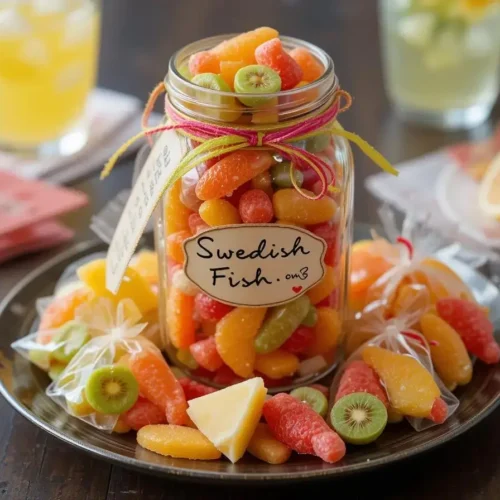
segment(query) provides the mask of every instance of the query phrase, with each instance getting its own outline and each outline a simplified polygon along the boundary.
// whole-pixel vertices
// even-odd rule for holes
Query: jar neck
[[[222,35],[201,40],[186,46],[172,56],[165,82],[171,104],[180,112],[196,120],[220,123],[236,123],[240,125],[261,125],[286,122],[301,117],[305,117],[332,103],[339,86],[332,59],[320,48],[301,40],[289,37],[279,37],[287,51],[297,47],[305,48],[315,56],[325,69],[324,73],[318,80],[290,90],[273,93],[256,95],[261,103],[253,107],[244,106],[238,99],[242,95],[235,92],[224,92],[204,88],[192,83],[184,76],[191,55],[201,51],[209,50],[232,35]]]

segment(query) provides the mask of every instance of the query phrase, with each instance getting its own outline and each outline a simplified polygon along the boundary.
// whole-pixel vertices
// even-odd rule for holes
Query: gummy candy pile
[[[357,242],[348,256],[350,211],[347,180],[349,165],[337,157],[340,147],[329,133],[304,139],[303,149],[321,157],[337,174],[336,190],[314,199],[303,197],[297,187],[312,195],[320,193],[317,177],[311,169],[292,169],[289,160],[266,149],[243,149],[209,159],[177,180],[164,194],[158,252],[142,251],[134,256],[115,295],[106,288],[106,260],[94,256],[73,265],[77,269],[53,296],[40,302],[39,331],[15,342],[13,348],[46,372],[52,380],[46,393],[69,414],[103,431],[121,433],[136,431],[139,446],[165,456],[198,460],[218,460],[223,455],[235,464],[247,453],[269,464],[284,464],[293,452],[311,455],[331,464],[340,461],[347,451],[346,445],[367,445],[382,436],[387,424],[406,419],[418,431],[446,422],[460,403],[453,390],[471,381],[474,362],[499,363],[500,352],[487,311],[477,303],[467,285],[446,265],[434,257],[435,241],[404,226],[403,235]],[[187,242],[223,226],[293,230],[313,235],[324,248],[316,257],[324,272],[309,288],[295,287],[292,297],[269,307],[247,307],[216,299],[187,275]],[[275,29],[261,28],[225,41],[210,50],[192,55],[182,75],[198,85],[212,90],[235,91],[238,97],[223,96],[245,116],[264,124],[277,120],[272,104],[266,112],[250,113],[249,109],[263,104],[259,95],[295,88],[320,78],[325,69],[311,53],[301,47],[286,53]],[[345,354],[330,387],[311,383],[335,365],[339,345]],[[349,321],[343,321],[345,284],[348,280]],[[160,333],[159,316],[165,316],[165,338]],[[268,396],[286,386],[295,389]]]

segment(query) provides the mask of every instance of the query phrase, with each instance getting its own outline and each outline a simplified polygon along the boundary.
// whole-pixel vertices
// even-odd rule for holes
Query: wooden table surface
[[[375,0],[253,0],[249,1],[221,0],[105,0],[99,84],[103,86],[130,93],[143,98],[164,75],[169,55],[178,48],[194,40],[219,33],[244,31],[263,25],[273,26],[283,33],[308,40],[324,48],[333,56],[341,83],[355,98],[353,108],[341,118],[348,130],[354,130],[376,146],[394,163],[468,137],[482,137],[491,130],[491,122],[468,135],[464,133],[447,134],[403,125],[392,113],[383,91]],[[250,488],[201,486],[146,476],[92,458],[51,437],[19,416],[0,397],[0,498],[26,500],[208,499],[287,498],[294,493],[312,498],[327,497],[365,499],[375,493],[384,498],[428,499],[447,498],[472,500],[500,498],[500,432],[498,428],[499,409],[479,425],[454,441],[419,457],[373,472],[342,480],[287,487],[254,489]],[[90,205],[63,220],[78,231],[78,240],[91,237],[88,225],[91,216],[130,181],[132,161],[125,161],[107,182],[101,184],[95,176],[74,184],[92,197]],[[356,153],[356,198],[355,217],[358,222],[375,223],[377,202],[363,191],[363,180],[376,169],[366,158]],[[40,255],[21,258],[0,267],[0,299],[23,276],[57,251],[51,251]],[[492,116],[500,116],[498,107]]]

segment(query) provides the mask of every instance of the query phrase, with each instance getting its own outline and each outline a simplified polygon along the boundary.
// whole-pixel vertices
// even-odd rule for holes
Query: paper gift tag
[[[184,271],[187,277],[206,294],[219,301],[235,306],[258,307],[267,307],[282,304],[293,300],[304,293],[323,278],[325,271],[323,260],[327,245],[324,240],[303,229],[293,226],[270,224],[245,224],[226,226],[207,230],[185,241],[184,246],[185,258]]]
[[[186,141],[174,131],[164,131],[158,138],[137,179],[117,226],[107,254],[106,271],[106,287],[113,293],[117,292],[126,269],[132,257],[150,217],[165,191],[170,185],[176,168],[187,151]]]

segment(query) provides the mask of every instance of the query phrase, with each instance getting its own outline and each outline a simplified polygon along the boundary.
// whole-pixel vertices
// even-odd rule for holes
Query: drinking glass
[[[382,47],[387,92],[398,113],[406,120],[447,129],[467,129],[478,125],[487,119],[498,95],[500,75],[500,2],[496,0],[379,0]]]
[[[100,4],[95,0],[0,0],[0,149],[38,156],[73,154],[84,146],[87,140],[87,130],[84,117],[87,98],[95,83],[99,44]]]

